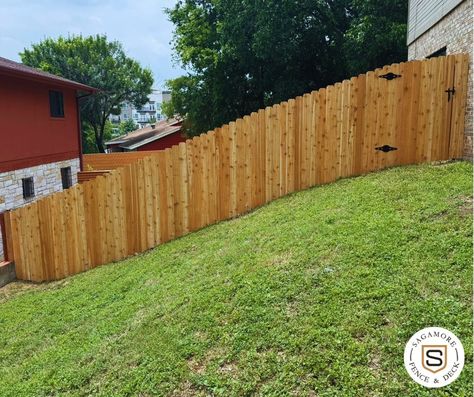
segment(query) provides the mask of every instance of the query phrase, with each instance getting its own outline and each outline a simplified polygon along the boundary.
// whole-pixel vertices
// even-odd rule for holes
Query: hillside
[[[217,224],[116,264],[106,265],[59,282],[36,285],[17,282],[0,289],[0,396],[153,396],[247,396],[251,395],[280,396],[471,396],[472,362],[472,163],[454,163],[396,168],[299,192],[273,202],[237,219]],[[415,331],[433,325],[449,328],[464,342],[467,362],[461,377],[451,385],[435,392],[422,388],[409,379],[402,363],[405,343]]]

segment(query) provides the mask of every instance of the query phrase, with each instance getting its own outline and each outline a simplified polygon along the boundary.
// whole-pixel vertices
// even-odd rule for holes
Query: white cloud
[[[144,66],[150,67],[154,74],[156,87],[161,88],[165,80],[181,75],[183,71],[173,63],[171,44],[173,26],[167,19],[164,8],[173,6],[177,0],[68,0],[36,0],[25,2],[20,2],[16,0],[0,0],[0,55],[14,60],[19,60],[18,53],[33,43],[37,43],[46,37],[66,36],[70,34],[107,34],[108,38],[121,41],[128,55],[136,59]]]

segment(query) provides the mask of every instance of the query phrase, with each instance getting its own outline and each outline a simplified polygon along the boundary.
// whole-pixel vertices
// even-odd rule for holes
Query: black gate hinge
[[[378,78],[385,78],[387,80],[393,80],[393,79],[402,77],[401,75],[395,74],[391,72],[388,73],[383,75],[378,76],[380,77]]]
[[[450,102],[452,96],[454,96],[455,92],[455,88],[453,87],[447,90],[444,91],[447,93],[448,93],[448,102]]]
[[[384,146],[376,147],[375,150],[381,151],[385,153],[396,150],[398,150],[398,148],[389,146],[390,145],[382,145]]]

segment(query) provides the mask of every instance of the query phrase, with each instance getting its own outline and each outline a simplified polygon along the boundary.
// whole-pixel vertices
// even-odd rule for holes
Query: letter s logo
[[[425,362],[425,365],[429,367],[438,367],[442,365],[443,365],[443,358],[442,360],[443,354],[443,350],[439,349],[430,349],[426,351],[426,356],[427,358]]]

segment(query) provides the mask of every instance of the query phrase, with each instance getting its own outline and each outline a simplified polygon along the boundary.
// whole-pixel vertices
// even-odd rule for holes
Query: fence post
[[[0,213],[0,231],[2,239],[4,261],[11,262],[14,260],[11,234],[11,230],[10,211],[5,211],[7,212]]]
[[[0,242],[2,250],[0,250],[0,252],[3,252],[3,257],[6,262],[7,259],[7,255],[8,257],[6,243],[4,217],[4,213],[0,213]],[[0,256],[0,262],[2,261],[1,254]]]

